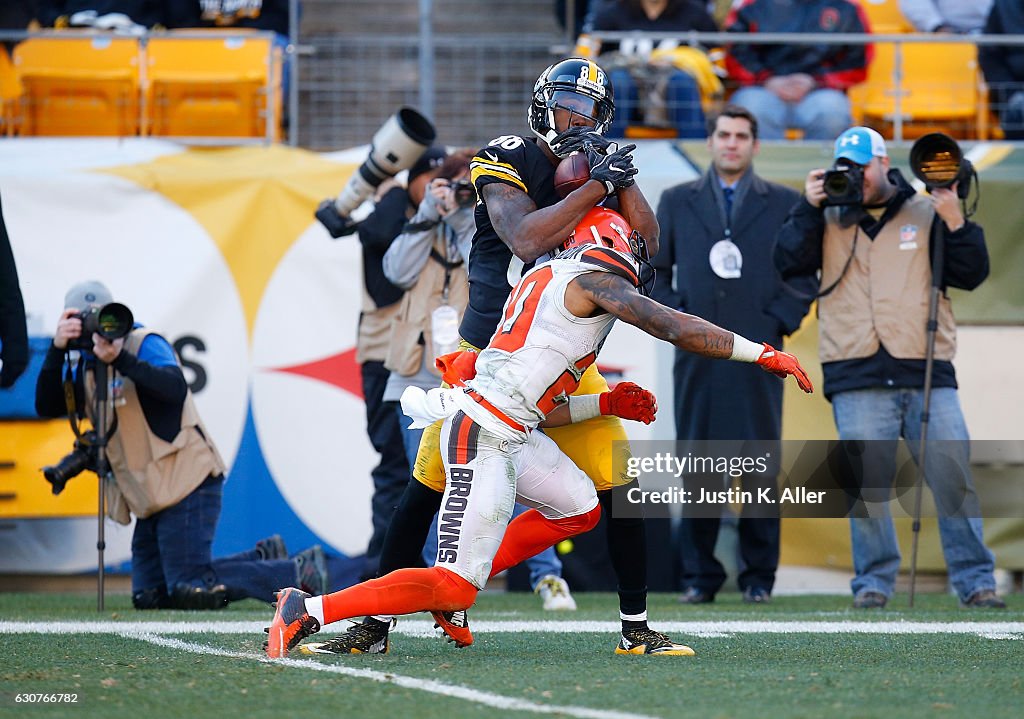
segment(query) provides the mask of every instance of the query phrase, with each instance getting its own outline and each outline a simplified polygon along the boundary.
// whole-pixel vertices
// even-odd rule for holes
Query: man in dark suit
[[[807,311],[813,287],[804,288],[806,299],[784,289],[772,260],[774,234],[800,196],[795,190],[763,180],[753,172],[752,162],[759,149],[756,118],[742,106],[730,105],[708,120],[708,144],[713,164],[700,179],[670,188],[662,194],[657,214],[662,230],[661,250],[652,263],[658,270],[654,297],[664,304],[732,328],[745,336],[764,337],[768,343],[781,348],[783,337],[796,330]],[[780,440],[783,382],[777,377],[736,371],[733,367],[677,352],[674,369],[676,435],[678,440]],[[682,518],[681,552],[685,603],[711,603],[727,577],[714,552],[721,519],[717,516]],[[738,581],[746,602],[765,602],[771,597],[779,555],[779,517],[751,518],[740,516],[739,527],[741,570]],[[700,480],[717,482],[719,477]]]

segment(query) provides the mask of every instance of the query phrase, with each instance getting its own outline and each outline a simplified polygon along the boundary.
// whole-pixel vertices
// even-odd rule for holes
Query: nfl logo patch
[[[900,226],[900,238],[899,245],[900,249],[913,249],[917,247],[916,238],[918,230],[917,225],[908,225]]]

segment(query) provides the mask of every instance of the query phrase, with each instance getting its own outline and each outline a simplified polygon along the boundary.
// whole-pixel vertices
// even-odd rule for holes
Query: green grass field
[[[264,660],[260,647],[272,612],[263,604],[246,601],[217,613],[136,613],[125,595],[108,596],[106,612],[96,612],[94,595],[0,594],[0,636],[5,646],[0,667],[0,716],[204,717],[485,717],[535,714],[562,717],[904,717],[934,716],[1019,717],[1024,699],[1024,597],[1012,596],[1009,611],[964,611],[949,596],[921,595],[914,610],[906,609],[906,597],[896,597],[892,611],[872,612],[850,610],[848,597],[778,597],[768,606],[744,606],[737,595],[722,595],[711,607],[682,607],[671,594],[651,596],[652,625],[690,643],[699,655],[695,658],[614,656],[616,599],[608,594],[578,594],[579,612],[554,614],[540,611],[538,599],[530,595],[485,593],[470,614],[477,643],[461,651],[433,636],[425,614],[400,621],[389,655]],[[78,703],[24,704],[15,698],[22,693],[74,694]]]

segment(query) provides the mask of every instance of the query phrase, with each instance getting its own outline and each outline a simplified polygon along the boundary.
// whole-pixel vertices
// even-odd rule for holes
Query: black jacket
[[[653,262],[657,270],[654,298],[671,307],[701,317],[754,341],[764,341],[781,348],[783,336],[794,332],[808,310],[809,299],[786,292],[772,262],[773,235],[800,196],[795,190],[765,181],[752,173],[741,183],[745,187],[734,208],[730,234],[742,255],[741,278],[722,278],[712,271],[709,256],[712,246],[724,238],[725,226],[714,172],[709,172],[700,179],[665,190],[658,205],[658,220],[662,229],[661,249]],[[705,358],[677,350],[674,374],[677,439],[779,439],[781,432],[782,380],[747,364]],[[673,266],[677,285],[672,287]],[[805,286],[805,296],[813,289]]]
[[[0,374],[0,388],[10,386],[26,368],[29,360],[29,352],[25,311],[15,262],[0,205],[0,357],[3,361],[3,368]]]
[[[993,101],[998,108],[1004,103],[1013,89],[1024,89],[1024,46],[1005,46],[985,45],[978,48],[979,64],[994,96]],[[995,0],[984,29],[984,34],[1024,34],[1024,6],[1017,0]],[[1007,87],[1015,84],[1016,88]]]

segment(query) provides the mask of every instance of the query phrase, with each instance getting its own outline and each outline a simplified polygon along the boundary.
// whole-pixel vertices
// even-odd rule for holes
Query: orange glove
[[[442,381],[451,387],[463,386],[465,381],[473,379],[476,373],[475,364],[478,353],[471,350],[459,350],[435,358],[435,365],[442,375]]]
[[[813,393],[813,386],[808,376],[794,355],[776,349],[763,342],[764,350],[755,363],[763,368],[763,369],[784,379],[790,375],[794,376],[800,388],[807,393]]]
[[[653,393],[631,382],[620,382],[611,391],[600,394],[600,410],[602,415],[614,415],[624,419],[642,422],[647,425],[654,421],[657,410],[657,402]]]

